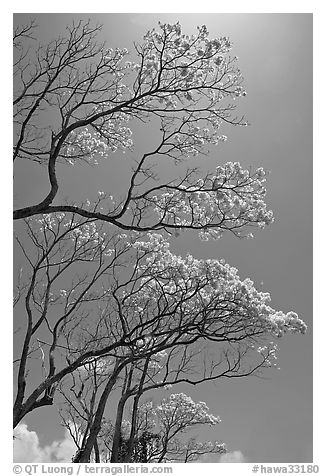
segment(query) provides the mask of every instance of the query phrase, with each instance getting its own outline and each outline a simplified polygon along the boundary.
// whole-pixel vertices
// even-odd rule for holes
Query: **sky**
[[[212,412],[223,419],[213,436],[224,441],[231,452],[231,459],[247,462],[312,462],[313,403],[312,394],[312,320],[313,316],[312,217],[312,14],[252,14],[108,14],[96,15],[50,14],[32,15],[40,26],[39,37],[42,41],[54,38],[71,19],[88,17],[103,24],[102,36],[110,45],[130,48],[134,40],[140,40],[146,31],[156,26],[158,21],[165,22],[179,21],[185,33],[192,33],[198,25],[206,24],[211,36],[229,36],[234,46],[232,52],[239,57],[239,66],[243,74],[248,95],[239,103],[239,111],[245,114],[251,126],[244,128],[224,128],[229,140],[211,150],[208,157],[197,159],[205,171],[228,161],[240,161],[243,166],[262,167],[269,171],[267,203],[274,212],[275,222],[264,230],[256,232],[254,240],[238,240],[228,235],[218,241],[201,242],[192,234],[173,240],[172,251],[184,255],[188,252],[199,258],[223,258],[238,269],[241,277],[249,277],[271,294],[273,307],[285,311],[294,310],[309,325],[306,336],[288,336],[278,341],[280,371],[265,372],[264,379],[252,377],[243,379],[223,380],[195,389],[179,388],[196,400],[204,400]],[[16,458],[21,458],[33,448],[35,458],[66,457],[66,449],[71,450],[71,442],[60,425],[54,409],[45,408],[33,413],[25,419],[21,431],[27,444],[16,447]],[[100,164],[98,168],[67,169],[59,169],[64,185],[61,197],[72,195],[87,199],[96,190],[110,191],[114,184],[122,180],[126,165],[119,157],[113,157],[112,161]],[[14,195],[17,205],[31,203],[43,197],[47,190],[42,169],[29,164],[16,170]],[[136,147],[139,151],[147,147],[146,136],[141,133]],[[30,15],[16,14],[13,22],[24,22]]]

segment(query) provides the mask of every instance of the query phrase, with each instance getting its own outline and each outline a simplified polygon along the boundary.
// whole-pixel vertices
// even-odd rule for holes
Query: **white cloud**
[[[29,431],[26,424],[22,423],[17,426],[14,433],[15,438],[14,441],[14,463],[38,463],[45,462],[43,463],[58,462],[70,462],[77,449],[67,429],[64,438],[62,441],[54,441],[50,446],[41,447],[37,433],[34,431]]]
[[[208,453],[202,456],[198,461],[198,463],[247,463],[248,461],[244,456],[242,452],[238,450],[234,451],[223,454],[223,455]]]
[[[242,452],[238,450],[237,451],[229,452],[222,455],[219,460],[219,463],[247,463],[247,461]]]
[[[221,456],[218,454],[213,454],[207,453],[209,454],[205,454],[196,462],[201,463],[219,463],[220,461]]]

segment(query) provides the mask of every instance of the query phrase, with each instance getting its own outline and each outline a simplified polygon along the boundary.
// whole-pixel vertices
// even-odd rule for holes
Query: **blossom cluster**
[[[43,215],[37,222],[37,226],[41,221],[41,232],[48,235],[46,242],[53,250],[53,263],[59,267],[61,255],[66,262],[81,261],[96,261],[100,255],[104,268],[109,270],[112,253],[121,255],[113,266],[118,266],[133,263],[130,268],[131,278],[120,285],[110,278],[110,272],[106,272],[106,283],[102,283],[98,291],[91,290],[82,298],[85,303],[92,299],[108,298],[118,285],[116,296],[120,301],[120,312],[131,330],[131,351],[138,354],[154,352],[150,367],[152,371],[159,371],[165,356],[164,352],[157,354],[160,349],[161,336],[178,334],[181,326],[184,330],[181,337],[186,342],[189,337],[212,338],[216,336],[226,342],[235,338],[250,345],[250,337],[255,336],[256,347],[261,349],[261,342],[268,337],[281,337],[285,332],[298,333],[305,333],[306,325],[293,311],[285,313],[274,309],[270,306],[271,299],[269,293],[258,291],[250,279],[240,279],[237,269],[229,265],[222,259],[197,259],[189,254],[184,258],[171,252],[169,241],[158,233],[118,235],[111,241],[110,235],[99,229],[98,222],[82,221],[78,224],[64,214]],[[73,302],[73,288],[67,290],[58,283],[50,298],[64,303]],[[58,249],[52,246],[53,237],[58,237],[61,226],[62,236],[57,242]],[[226,186],[222,180],[216,187]],[[229,179],[232,168],[225,174]],[[235,183],[240,179],[236,174]],[[261,170],[257,175],[264,175]]]
[[[105,123],[99,127],[85,127],[82,129],[73,130],[69,135],[65,142],[65,146],[63,150],[63,157],[73,166],[78,158],[86,161],[90,164],[96,165],[98,157],[106,157],[110,152],[114,153],[118,150],[124,150],[129,148],[133,145],[132,136],[132,132],[130,128],[125,125],[129,119],[124,113],[116,113],[109,119],[105,120]]]
[[[188,396],[183,393],[171,394],[168,398],[162,399],[159,404],[154,404],[153,400],[145,401],[139,406],[137,416],[137,424],[138,438],[142,435],[152,435],[155,441],[154,445],[150,447],[148,454],[150,458],[147,462],[176,462],[184,460],[188,462],[197,460],[200,455],[207,453],[223,453],[227,450],[225,444],[215,441],[210,441],[200,442],[193,435],[190,439],[186,439],[185,435],[195,426],[206,425],[214,426],[220,422],[220,418],[209,413],[209,410],[205,402],[195,402]],[[131,423],[125,420],[122,427],[124,437],[128,438],[130,431]]]
[[[266,189],[264,185],[266,173],[262,168],[258,168],[255,172],[251,173],[247,170],[242,168],[239,162],[229,162],[222,166],[218,166],[214,175],[208,178],[199,180],[193,184],[166,191],[160,195],[154,195],[152,198],[156,205],[156,211],[160,219],[164,224],[169,225],[181,230],[187,228],[199,229],[201,239],[220,238],[225,230],[231,230],[235,235],[251,237],[253,235],[247,231],[249,227],[256,226],[263,228],[273,222],[273,214],[271,210],[267,210],[265,199]]]
[[[107,156],[109,152],[130,148],[132,144],[131,131],[125,124],[131,116],[148,114],[153,111],[165,113],[170,126],[180,119],[186,123],[190,116],[181,117],[176,115],[172,116],[169,112],[188,111],[193,119],[191,110],[196,111],[199,105],[202,114],[195,113],[201,121],[199,125],[187,124],[187,129],[175,135],[169,145],[173,145],[174,153],[182,156],[197,155],[205,144],[217,144],[221,141],[225,140],[225,136],[217,132],[223,119],[230,119],[230,112],[233,107],[217,107],[224,98],[236,98],[245,94],[240,71],[234,64],[236,59],[227,56],[232,47],[228,37],[210,39],[206,26],[199,27],[196,35],[183,35],[180,24],[159,24],[159,29],[150,31],[145,35],[143,44],[135,46],[140,62],[122,61],[129,52],[125,49],[108,49],[101,60],[101,68],[107,68],[107,76],[113,78],[105,83],[106,94],[101,101],[95,101],[92,115],[106,114],[94,122],[95,130],[89,127],[73,130],[66,139],[60,156],[73,165],[78,157],[92,164],[96,164],[99,157]],[[92,87],[96,89],[95,84],[101,91],[101,75]],[[129,103],[136,105],[129,111]]]
[[[79,39],[62,66],[61,47],[67,40],[61,39],[35,52],[35,75],[30,82],[22,74],[18,80],[22,97],[18,104],[18,131],[24,131],[22,144],[16,143],[19,156],[42,162],[51,147],[60,148],[58,158],[73,165],[79,159],[95,165],[98,159],[114,151],[127,149],[132,145],[131,130],[126,123],[129,118],[159,117],[170,121],[169,133],[177,130],[177,121],[201,119],[202,123],[195,126],[207,132],[201,133],[194,131],[191,125],[173,139],[175,154],[186,156],[199,153],[205,144],[216,144],[225,138],[216,132],[223,121],[245,124],[232,117],[233,105],[220,103],[224,100],[236,99],[247,94],[242,86],[243,78],[236,64],[237,58],[229,56],[232,46],[228,37],[210,38],[206,26],[201,26],[193,36],[184,34],[179,23],[171,24],[159,24],[158,28],[151,30],[145,35],[142,44],[135,44],[135,58],[129,58],[127,49],[100,47],[94,42],[90,31],[82,30],[77,34],[79,27],[73,29]],[[53,128],[59,132],[51,138],[48,124],[41,125],[38,119],[38,110],[36,106],[41,100],[42,108],[57,108],[58,124]],[[48,64],[52,64],[51,73],[47,84]],[[28,115],[35,99],[35,114]],[[85,120],[89,125],[84,128]]]
[[[205,402],[195,402],[188,396],[183,393],[172,394],[167,398],[163,399],[160,405],[156,407],[156,414],[159,416],[160,424],[164,427],[182,426],[184,428],[191,426],[200,424],[215,425],[221,422],[220,418],[209,413],[209,410]]]
[[[236,66],[236,59],[228,56],[232,46],[227,36],[210,39],[206,26],[199,27],[196,35],[186,35],[182,33],[180,24],[159,24],[159,28],[151,30],[144,36],[144,44],[135,45],[138,62],[126,60],[123,68],[120,62],[115,75],[117,81],[110,92],[111,100],[99,102],[96,111],[109,111],[112,106],[117,107],[134,117],[148,118],[153,111],[162,121],[162,126],[169,136],[164,151],[175,157],[196,155],[202,151],[205,144],[217,144],[227,137],[217,131],[224,120],[246,126],[246,121],[231,118],[234,105],[220,105],[223,99],[233,99],[247,95],[242,85],[243,80],[240,70]],[[114,112],[113,117],[120,112]]]
[[[205,121],[197,121],[198,126],[192,123],[189,124],[185,122],[182,126],[178,128],[178,132],[173,135],[165,144],[163,150],[176,159],[182,157],[196,156],[203,150],[203,146],[207,144],[216,145],[227,140],[227,136],[218,132],[219,125],[209,128],[206,126]],[[203,122],[206,127],[201,127],[201,122]]]
[[[158,234],[149,233],[146,241],[136,241],[133,246],[140,253],[144,253],[145,261],[138,264],[138,275],[141,283],[139,293],[126,301],[134,311],[143,313],[145,308],[152,306],[151,311],[155,312],[157,303],[164,294],[165,302],[178,302],[184,318],[192,319],[195,310],[196,317],[201,309],[205,311],[200,319],[207,324],[207,331],[213,335],[221,329],[225,323],[228,327],[229,331],[224,334],[226,340],[238,333],[249,336],[257,333],[281,337],[285,332],[298,333],[306,333],[306,324],[293,312],[284,313],[280,311],[275,311],[269,304],[271,299],[269,293],[258,291],[250,279],[241,280],[235,267],[231,267],[221,259],[198,260],[189,255],[183,258],[174,254],[170,251],[168,241]]]
[[[36,223],[35,233],[42,232],[38,239],[41,241],[45,240],[49,248],[52,248],[53,253],[60,253],[63,259],[67,259],[67,255],[74,256],[77,261],[77,251],[79,257],[87,258],[89,254],[93,254],[95,260],[98,250],[105,250],[106,256],[110,256],[110,250],[106,248],[109,238],[108,234],[102,230],[99,222],[84,220],[78,221],[66,213],[60,212],[44,214],[39,218],[28,219],[29,225],[32,229]]]
[[[40,216],[41,217],[36,219],[36,222],[38,225],[39,230],[46,233],[47,231],[56,229],[59,223],[60,223],[65,220],[67,214],[63,213],[57,213],[55,214],[44,214]],[[31,225],[33,223],[33,219],[31,219],[30,221]]]
[[[194,440],[196,439],[191,439],[188,444],[187,446],[188,452],[189,450],[194,453],[192,454],[195,456],[191,459],[194,460],[198,459],[199,455],[205,454],[208,453],[225,453],[226,451],[226,447],[225,443],[222,443],[218,441],[212,441],[198,442]]]
[[[99,234],[98,225],[94,222],[88,222],[90,223],[85,223],[74,229],[70,234],[71,238],[75,241],[78,247],[83,246],[81,245],[87,244],[97,245],[105,239],[105,233]]]
[[[197,35],[184,35],[179,22],[172,24],[159,24],[159,29],[149,31],[144,37],[145,43],[140,50],[143,56],[143,65],[135,65],[135,69],[139,71],[139,82],[151,84],[155,81],[160,81],[161,90],[166,93],[158,97],[160,102],[166,102],[166,106],[170,107],[169,101],[173,99],[179,101],[185,100],[189,101],[198,100],[198,92],[201,88],[208,90],[210,86],[214,86],[213,90],[218,100],[226,96],[240,95],[242,91],[240,70],[230,67],[230,60],[227,55],[231,49],[232,45],[227,37],[222,37],[210,39],[206,26],[198,27]],[[182,91],[180,95],[174,94],[174,90]]]

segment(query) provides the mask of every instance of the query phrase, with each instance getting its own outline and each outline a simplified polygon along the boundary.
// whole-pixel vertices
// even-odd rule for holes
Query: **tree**
[[[108,273],[115,273],[115,263],[119,266],[123,266],[123,254],[129,250],[115,234],[107,238],[100,225],[88,220],[75,220],[74,216],[70,217],[58,214],[53,217],[45,216],[25,223],[25,231],[20,239],[17,235],[17,242],[30,269],[25,278],[21,278],[15,298],[16,306],[21,302],[24,295],[24,305],[20,311],[25,313],[27,326],[22,341],[22,353],[16,361],[18,365],[17,376],[17,392],[14,408],[14,428],[26,414],[41,406],[52,405],[55,386],[64,376],[80,366],[84,360],[92,356],[93,349],[84,348],[82,355],[76,358],[76,353],[82,346],[83,324],[87,319],[91,322],[92,305],[104,297],[107,292],[104,283]],[[36,352],[41,356],[39,374],[41,379],[26,400],[27,380],[30,359]],[[60,359],[65,352],[64,365]],[[57,372],[57,362],[61,366],[61,370]],[[71,362],[69,358],[70,353],[74,357]],[[73,347],[76,333],[76,348]],[[80,324],[81,330],[76,329]],[[92,292],[95,286],[99,287]]]
[[[203,402],[195,403],[188,395],[181,394],[172,394],[162,400],[158,405],[154,405],[152,401],[143,402],[137,409],[136,426],[136,432],[131,450],[129,450],[129,442],[128,431],[132,424],[128,421],[124,421],[124,429],[119,448],[119,461],[154,463],[177,462],[192,462],[197,460],[202,456],[209,453],[218,454],[224,454],[226,450],[224,443],[215,441],[197,442],[197,437],[193,435],[189,437],[187,435],[192,429],[207,425],[214,426],[220,422],[219,417],[209,414],[207,405]]]
[[[30,160],[47,167],[50,190],[38,203],[13,211],[17,226],[17,242],[30,272],[20,271],[15,299],[16,309],[26,317],[26,328],[21,339],[23,349],[17,359],[17,391],[14,407],[14,427],[26,415],[42,406],[52,405],[59,389],[68,404],[68,427],[77,429],[79,451],[74,461],[88,462],[94,453],[96,462],[100,459],[99,439],[106,431],[104,427],[106,405],[113,392],[120,392],[116,421],[112,430],[111,461],[122,456],[116,453],[124,440],[124,459],[134,459],[136,449],[141,447],[148,457],[149,449],[157,451],[155,458],[185,458],[188,462],[209,448],[191,440],[185,445],[168,436],[158,438],[150,430],[137,428],[143,393],[182,382],[194,385],[224,377],[230,378],[250,375],[275,364],[276,346],[273,339],[287,332],[305,332],[306,324],[293,312],[276,311],[269,305],[270,295],[256,290],[251,279],[240,280],[237,270],[221,260],[198,260],[191,256],[177,257],[169,248],[169,235],[195,229],[202,239],[218,238],[225,232],[248,237],[254,227],[262,228],[274,220],[265,202],[265,170],[244,170],[237,161],[218,166],[213,172],[201,172],[196,168],[180,168],[181,176],[176,179],[162,179],[153,160],[171,160],[179,165],[189,156],[207,153],[210,147],[226,139],[219,131],[222,124],[245,125],[245,121],[234,116],[235,106],[227,101],[245,95],[236,59],[229,56],[231,45],[227,38],[210,39],[205,26],[198,28],[197,35],[183,36],[180,25],[164,24],[146,34],[143,43],[134,45],[134,59],[126,61],[127,50],[108,48],[95,40],[101,29],[86,22],[79,22],[68,27],[66,36],[31,50],[35,23],[15,31],[14,161]],[[66,165],[92,164],[114,152],[124,150],[133,156],[132,129],[150,121],[157,126],[156,146],[134,158],[127,187],[118,198],[100,191],[95,201],[58,203],[60,186],[56,166],[60,162]],[[130,435],[124,439],[122,426],[125,407],[131,397],[133,401]],[[37,385],[32,384],[27,375],[34,369],[30,359],[40,355]],[[166,416],[167,402],[154,410],[163,423]],[[150,368],[160,355],[165,357],[154,372]],[[164,428],[165,436],[172,432],[172,423]],[[76,422],[76,414],[84,421]]]
[[[145,360],[144,366],[136,362],[125,368],[115,391],[120,393],[114,422],[103,417],[100,431],[94,443],[92,455],[89,459],[99,462],[156,462],[162,462],[172,457],[187,462],[207,453],[220,453],[226,451],[223,444],[215,442],[197,443],[194,436],[187,441],[181,441],[177,438],[177,434],[184,433],[194,425],[214,425],[220,420],[208,414],[206,405],[201,402],[197,405],[188,397],[182,394],[170,397],[168,401],[163,400],[160,407],[154,409],[152,403],[148,402],[141,403],[141,397],[150,390],[164,387],[168,388],[172,385],[165,385],[166,378],[161,370],[164,366],[163,361],[171,356],[164,351]],[[103,379],[108,378],[113,361],[106,361],[101,358],[98,362],[87,365],[79,372],[71,375],[72,385],[65,383],[59,387],[64,399],[62,406],[61,415],[65,426],[70,432],[78,449],[74,461],[79,462],[85,453],[88,444],[90,432],[96,413],[96,406],[99,401],[98,397],[104,384]],[[133,397],[133,402],[129,404],[130,414],[130,422],[124,418],[127,404]],[[185,374],[189,369],[185,359],[182,365],[182,370]],[[174,404],[175,412],[168,417],[168,409]],[[178,382],[177,378],[174,383]]]
[[[245,94],[240,71],[236,66],[236,58],[228,56],[231,46],[230,41],[224,37],[210,40],[205,26],[199,28],[197,34],[189,37],[182,34],[180,25],[159,24],[159,31],[152,30],[145,35],[143,43],[134,45],[136,61],[126,61],[127,49],[109,49],[95,41],[101,27],[91,27],[90,23],[79,22],[67,28],[67,36],[35,49],[34,60],[23,50],[26,42],[18,41],[26,32],[27,27],[17,31],[15,35],[16,56],[14,114],[16,127],[14,151],[14,160],[30,160],[47,166],[50,190],[47,196],[37,204],[14,211],[14,219],[56,212],[73,212],[88,218],[100,219],[127,230],[147,231],[156,230],[176,231],[194,229],[206,236],[218,236],[227,229],[239,234],[248,225],[264,226],[272,221],[272,213],[266,209],[264,201],[264,171],[260,169],[252,175],[244,172],[238,164],[217,168],[215,172],[200,177],[196,168],[189,168],[180,179],[160,183],[152,159],[180,161],[189,156],[204,153],[208,146],[226,139],[219,131],[223,123],[242,125],[244,121],[233,116],[235,105],[226,102]],[[157,146],[142,155],[131,172],[129,186],[122,197],[111,200],[108,193],[102,193],[101,203],[94,206],[70,204],[54,204],[59,188],[56,167],[58,161],[75,165],[81,162],[91,163],[116,151],[127,149],[132,151],[131,127],[138,122],[154,121],[158,126]],[[38,115],[49,113],[51,108],[50,124],[40,123]]]
[[[195,435],[185,440],[185,434],[198,426],[209,425],[216,425],[221,420],[208,413],[208,408],[204,402],[194,403],[191,398],[183,394],[173,394],[161,401],[159,405],[154,406],[152,401],[145,401],[141,403],[140,398],[149,390],[162,386],[163,382],[153,385],[161,373],[162,365],[158,365],[166,356],[162,354],[146,360],[152,364],[141,367],[137,363],[125,369],[124,375],[116,389],[120,394],[117,406],[115,422],[106,418],[102,419],[101,429],[95,442],[90,460],[96,462],[161,462],[172,461],[191,462],[208,453],[225,453],[225,445],[217,441],[200,443]],[[112,362],[101,358],[95,363],[87,364],[79,371],[71,374],[72,386],[63,383],[59,392],[64,396],[64,400],[61,411],[62,420],[70,433],[78,449],[73,462],[81,462],[84,453],[88,435],[94,419],[96,404],[101,385],[109,375],[112,368]],[[129,406],[130,420],[123,419],[126,405],[131,397],[135,398]],[[165,386],[166,390],[172,385]]]
[[[26,228],[30,241],[29,249],[26,240],[17,239],[32,270],[26,284],[18,294],[25,297],[24,305],[27,324],[21,356],[18,360],[17,393],[14,409],[15,425],[28,413],[41,406],[52,404],[55,388],[62,379],[82,367],[96,363],[98,358],[110,358],[111,369],[108,378],[102,379],[103,387],[96,403],[88,429],[86,456],[89,458],[99,432],[107,401],[124,368],[137,365],[143,370],[158,353],[166,351],[168,355],[159,376],[160,383],[151,378],[152,388],[182,382],[195,384],[223,377],[249,375],[262,367],[272,365],[276,344],[268,342],[271,336],[280,336],[285,332],[305,332],[306,326],[295,313],[277,312],[268,305],[270,294],[257,291],[250,280],[241,281],[236,270],[220,260],[198,260],[189,255],[184,258],[174,255],[169,248],[169,242],[161,235],[150,233],[143,236],[137,232],[130,236],[117,234],[101,222],[81,219],[61,214],[26,220]],[[36,352],[40,352],[41,380],[25,399],[29,357]],[[196,358],[196,352],[201,352],[201,359]]]

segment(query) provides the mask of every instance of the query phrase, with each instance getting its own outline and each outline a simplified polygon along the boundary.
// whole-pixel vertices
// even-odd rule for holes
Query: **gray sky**
[[[173,251],[183,255],[188,251],[198,258],[223,258],[238,269],[241,277],[250,277],[257,284],[264,282],[262,289],[271,293],[273,307],[285,311],[295,310],[308,326],[308,333],[304,336],[288,336],[278,341],[280,371],[265,372],[265,379],[250,378],[220,381],[215,385],[206,385],[196,389],[177,388],[191,395],[193,399],[206,401],[212,412],[220,416],[223,422],[217,427],[214,437],[225,442],[231,451],[240,450],[248,462],[312,462],[312,214],[312,14],[160,14],[113,14],[91,15],[52,14],[34,15],[40,27],[39,35],[42,40],[54,38],[72,18],[89,17],[104,24],[102,36],[110,45],[131,48],[132,40],[140,40],[146,31],[161,22],[180,21],[185,33],[192,33],[198,25],[206,24],[211,36],[229,36],[234,46],[233,53],[239,57],[239,66],[244,76],[248,96],[239,103],[239,112],[244,113],[251,125],[246,128],[227,128],[222,131],[228,135],[228,141],[211,150],[209,157],[197,159],[204,170],[215,168],[217,164],[239,160],[243,166],[263,167],[269,171],[267,203],[274,211],[275,223],[256,234],[254,240],[238,240],[228,235],[218,241],[201,242],[192,234],[173,241]],[[103,163],[97,168],[63,168],[59,170],[64,181],[62,196],[89,198],[99,190],[110,192],[115,183],[120,183],[128,163],[128,153],[125,157],[117,156]],[[30,164],[17,169],[15,182],[15,200],[17,204],[29,204],[42,198],[47,191],[47,181],[41,180],[45,171]],[[35,412],[25,419],[30,429],[37,431],[42,445],[64,436],[54,409],[45,408]],[[140,133],[135,151],[145,150],[147,144],[145,134]],[[15,15],[15,22],[24,22],[29,15]]]

